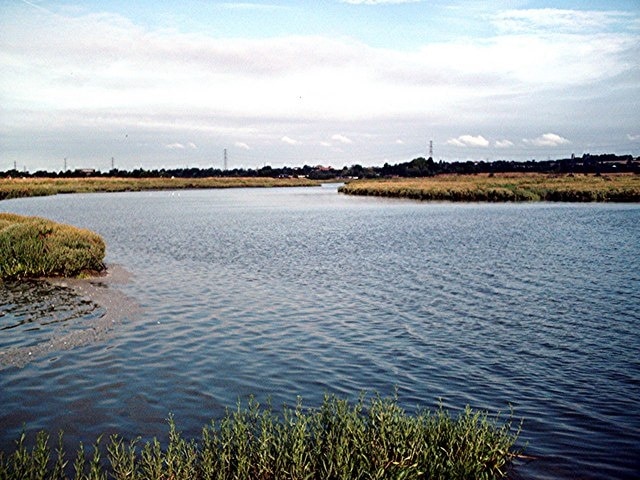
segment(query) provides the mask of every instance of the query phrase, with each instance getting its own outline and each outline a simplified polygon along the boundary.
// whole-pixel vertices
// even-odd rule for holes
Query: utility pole
[[[14,170],[17,171],[17,163],[14,159]]]
[[[431,139],[429,142],[429,158],[433,158],[433,142]]]
[[[64,167],[63,172],[66,172],[67,170],[67,157],[64,157]]]
[[[227,150],[225,147],[224,152],[224,170],[226,171],[228,167],[228,159],[227,154]]]
[[[111,170],[114,170],[114,157],[111,157]]]

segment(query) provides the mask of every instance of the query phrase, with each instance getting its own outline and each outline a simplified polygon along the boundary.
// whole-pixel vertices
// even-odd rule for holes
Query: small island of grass
[[[97,272],[104,269],[105,243],[99,235],[91,231],[37,217],[30,217],[7,213],[0,213],[0,280],[4,279],[53,276],[78,276],[86,273]]]
[[[572,202],[640,202],[640,176],[631,174],[589,175],[512,174],[480,174],[478,175],[441,175],[430,177],[406,178],[368,179],[352,181],[340,188],[340,192],[352,195],[357,195],[402,198],[429,201],[475,202],[512,202],[535,201]]]

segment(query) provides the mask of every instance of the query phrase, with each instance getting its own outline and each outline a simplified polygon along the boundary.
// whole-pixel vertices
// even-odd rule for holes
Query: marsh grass
[[[593,175],[567,175],[563,176],[535,174],[499,174],[495,175],[446,175],[424,178],[406,178],[352,181],[339,190],[346,194],[404,198],[433,201],[496,202],[548,201],[581,202],[640,202],[640,175],[622,174],[601,176]]]
[[[34,178],[0,179],[0,200],[6,199],[37,196],[43,196],[67,193],[122,192],[129,191],[164,190],[218,188],[264,187],[299,186],[310,186],[319,185],[320,182],[303,178],[234,177],[186,178],[130,178],[108,177],[88,177],[84,178]]]
[[[46,276],[75,276],[88,272],[100,271],[104,268],[105,244],[102,238],[94,232],[58,223],[40,217],[28,217],[6,213],[0,213],[0,279]]]
[[[482,479],[505,478],[519,452],[514,447],[519,431],[514,431],[510,419],[504,422],[468,408],[453,417],[442,409],[409,415],[394,400],[375,397],[366,403],[363,396],[355,405],[327,395],[318,409],[304,410],[300,401],[293,409],[285,407],[281,416],[251,400],[247,407],[228,410],[222,419],[204,427],[199,441],[184,439],[170,416],[166,448],[156,439],[141,445],[139,440],[128,441],[117,435],[111,436],[105,450],[99,438],[89,453],[80,445],[73,459],[67,457],[63,449],[62,433],[58,436],[57,446],[52,452],[48,434],[41,432],[36,435],[33,447],[28,448],[25,434],[17,440],[14,452],[0,455],[0,479],[118,479],[150,480],[207,479],[416,479]]]

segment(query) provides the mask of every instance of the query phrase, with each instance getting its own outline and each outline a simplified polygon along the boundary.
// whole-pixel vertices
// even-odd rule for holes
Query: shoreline
[[[243,188],[299,187],[304,186],[318,186],[323,182],[304,178],[239,177],[212,177],[200,178],[146,177],[138,178],[116,177],[85,177],[81,178],[18,178],[0,179],[0,201],[9,199],[72,193],[108,193],[142,191],[152,191],[195,189]]]

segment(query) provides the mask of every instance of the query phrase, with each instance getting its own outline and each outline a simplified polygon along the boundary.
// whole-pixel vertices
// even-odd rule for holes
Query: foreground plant
[[[39,432],[32,448],[28,450],[24,434],[17,442],[15,451],[9,454],[0,453],[0,479],[131,479],[147,480],[176,479],[419,479],[488,479],[505,478],[519,452],[514,448],[519,431],[513,431],[511,421],[500,423],[498,418],[490,419],[487,414],[466,409],[455,418],[442,409],[409,415],[392,399],[373,398],[367,405],[362,397],[355,405],[328,395],[318,409],[304,410],[300,401],[294,409],[285,407],[281,416],[274,414],[270,407],[263,408],[252,399],[247,407],[228,411],[223,419],[204,427],[200,441],[184,439],[176,429],[173,417],[169,417],[169,433],[166,449],[155,439],[140,446],[138,440],[128,441],[117,435],[111,437],[105,454],[99,438],[94,445],[89,460],[82,444],[71,464],[62,448],[62,433],[58,439],[58,446],[52,454],[47,433]]]
[[[91,231],[57,223],[49,220],[37,217],[28,217],[6,213],[0,213],[0,279],[59,275],[66,276],[76,276],[88,271],[99,271],[104,268],[105,244],[100,236]]]

